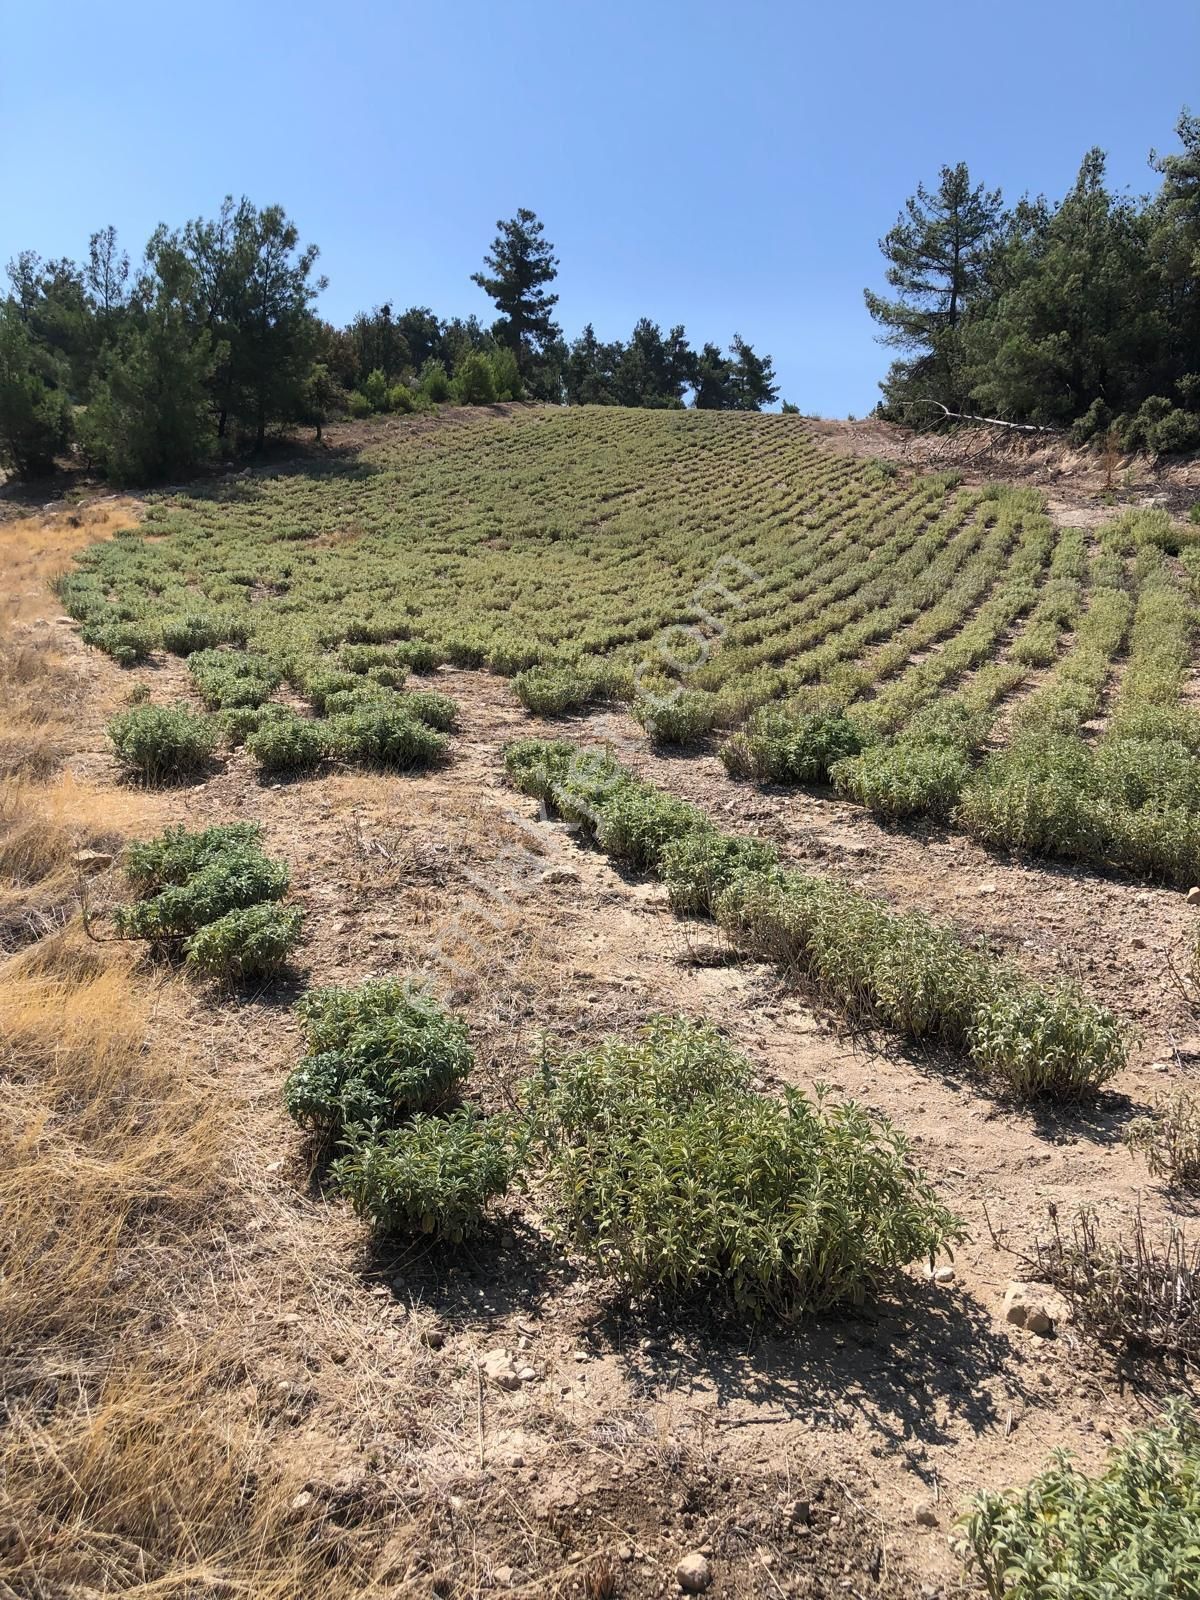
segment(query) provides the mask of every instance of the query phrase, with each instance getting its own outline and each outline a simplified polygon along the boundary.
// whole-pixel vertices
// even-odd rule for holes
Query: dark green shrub
[[[356,672],[318,665],[299,668],[293,680],[299,690],[309,701],[317,715],[324,715],[328,699],[339,692],[359,692],[362,687],[362,679]]]
[[[87,622],[81,630],[81,637],[84,642],[105,652],[121,666],[128,667],[148,658],[159,643],[159,631],[149,623],[137,621]]]
[[[197,648],[188,657],[188,668],[206,705],[213,709],[229,709],[260,706],[268,699],[280,681],[280,674],[266,658],[237,650]]]
[[[187,657],[198,651],[208,651],[223,643],[245,644],[248,629],[245,622],[226,613],[212,610],[188,612],[168,618],[162,625],[162,642],[165,649],[174,654]]]
[[[586,673],[577,666],[551,666],[547,665],[528,668],[518,673],[512,680],[513,691],[523,706],[535,715],[547,717],[561,716],[581,709],[588,704],[592,696],[592,684]]]
[[[448,739],[415,716],[406,706],[407,697],[393,697],[389,700],[365,704],[350,712],[331,718],[328,724],[331,752],[340,759],[366,761],[389,767],[408,768],[432,765],[444,757],[448,748]]]
[[[1132,1435],[1111,1454],[1103,1474],[1091,1478],[1061,1452],[1023,1489],[982,1494],[960,1525],[959,1554],[991,1600],[1042,1600],[1055,1595],[1067,1600],[1180,1600],[1200,1593],[1200,1425],[1187,1403],[1176,1400],[1152,1426]]]
[[[1155,424],[1150,435],[1151,446],[1156,453],[1163,454],[1188,452],[1200,448],[1200,415],[1176,407]]]
[[[605,795],[595,831],[600,847],[639,871],[658,871],[662,852],[669,843],[692,831],[712,828],[703,812],[696,807],[644,785],[629,783],[613,788]]]
[[[884,818],[897,819],[923,815],[948,817],[971,770],[965,755],[946,745],[910,743],[903,739],[894,744],[874,746],[834,764],[830,775],[835,788]]]
[[[833,712],[792,713],[778,707],[764,707],[753,715],[746,728],[729,740],[720,752],[722,760],[730,774],[763,782],[814,784],[828,782],[831,768],[841,760],[859,753],[866,743],[861,729],[844,714]]]
[[[232,708],[216,714],[214,720],[220,729],[223,740],[232,748],[240,747],[248,737],[267,721],[278,716],[287,714],[286,708],[272,704],[261,706],[245,706]]]
[[[148,784],[168,783],[193,776],[205,768],[217,741],[219,729],[212,720],[182,704],[173,706],[140,705],[118,714],[110,720],[107,730],[119,763],[126,772]]]
[[[443,363],[430,359],[425,362],[420,372],[420,388],[430,402],[436,404],[446,404],[452,397],[451,382]]]
[[[351,689],[336,690],[324,696],[323,715],[330,717],[347,714],[369,704],[377,704],[393,699],[393,691],[371,679],[362,679]]]
[[[311,1053],[291,1072],[284,1086],[285,1106],[296,1121],[328,1137],[353,1124],[389,1128],[416,1111],[436,1109],[448,1101],[474,1062],[464,1022],[443,1010],[435,999],[396,979],[379,979],[351,988],[329,986],[308,992],[295,1007]]]
[[[286,864],[266,856],[252,839],[234,839],[203,855],[201,864],[137,902],[117,907],[112,916],[122,936],[159,941],[189,935],[231,911],[281,899],[290,880]],[[146,881],[136,868],[132,874],[134,881]]]
[[[188,941],[186,947],[188,964],[204,975],[232,984],[265,981],[276,976],[286,968],[289,957],[300,937],[304,916],[300,908],[286,908],[270,903],[257,903],[228,912],[199,928]]]
[[[245,738],[245,747],[266,773],[309,771],[330,752],[330,724],[281,709],[281,713],[264,720]]]
[[[631,1294],[649,1290],[677,1296],[703,1294],[742,1314],[790,1314],[858,1301],[889,1272],[944,1248],[961,1235],[960,1224],[937,1200],[926,1178],[910,1164],[908,1144],[888,1123],[874,1122],[854,1104],[813,1103],[793,1090],[777,1101],[749,1090],[750,1067],[706,1024],[663,1018],[632,1043],[610,1038],[595,1048],[549,1063],[526,1091],[533,1135],[546,1166],[544,1202],[566,1241]]]
[[[343,645],[339,653],[339,660],[345,671],[360,675],[367,675],[375,668],[394,666],[396,662],[395,646],[391,645],[367,644],[356,643]]]
[[[394,648],[394,656],[398,667],[406,667],[414,673],[423,674],[433,671],[439,662],[439,654],[433,645],[426,641],[415,639],[400,641]],[[391,687],[400,687],[398,683]]]
[[[451,731],[457,725],[457,704],[450,696],[431,690],[415,690],[405,693],[400,703],[403,709],[429,727],[442,731]]]
[[[778,862],[778,853],[774,845],[758,840],[724,835],[710,829],[694,828],[666,844],[659,855],[659,870],[668,887],[671,907],[679,915],[706,915],[711,913],[716,897],[741,875],[769,872]]]
[[[147,840],[131,842],[126,849],[123,864],[127,880],[132,888],[142,895],[154,893],[170,885],[180,885],[201,869],[225,857],[259,845],[262,837],[261,828],[255,823],[220,824],[194,833],[180,826],[169,827],[161,834]]]
[[[459,404],[470,406],[490,404],[496,400],[495,380],[492,366],[487,356],[481,351],[470,351],[459,361],[453,380],[454,395]]]
[[[489,671],[507,677],[511,677],[537,664],[540,654],[539,646],[527,640],[516,640],[502,636],[492,643],[486,654],[485,663]]]
[[[383,1234],[424,1234],[454,1244],[479,1230],[488,1202],[507,1191],[516,1165],[513,1130],[508,1117],[485,1117],[471,1107],[462,1107],[442,1117],[416,1116],[404,1126],[383,1131],[352,1129],[345,1140],[346,1152],[332,1165],[332,1177],[359,1215],[369,1219]]]

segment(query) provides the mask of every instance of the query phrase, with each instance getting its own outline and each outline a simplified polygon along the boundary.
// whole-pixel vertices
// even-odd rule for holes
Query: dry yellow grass
[[[42,939],[0,966],[0,1069],[7,1081],[8,1112],[0,1131],[0,1238],[5,1263],[0,1285],[0,1355],[14,1362],[29,1357],[37,1340],[112,1334],[141,1310],[145,1288],[136,1265],[142,1250],[156,1251],[158,1239],[201,1220],[218,1192],[221,1163],[231,1135],[222,1101],[148,1044],[157,991],[131,973],[132,957],[122,948],[96,947],[75,926]]]
[[[0,602],[0,935],[19,948],[0,964],[0,1309],[0,1594],[54,1597],[105,1592],[170,1598],[225,1592],[277,1600],[302,1594],[354,1597],[370,1590],[376,1560],[397,1518],[368,1505],[357,1527],[339,1526],[294,1504],[304,1476],[279,1456],[268,1414],[246,1377],[245,1283],[231,1304],[210,1277],[204,1251],[236,1218],[232,1153],[239,1138],[235,1096],[187,1045],[187,1005],[171,978],[149,974],[127,946],[90,941],[75,913],[83,890],[80,849],[115,854],[125,837],[169,821],[167,801],[82,781],[61,767],[65,758],[88,746],[119,687],[114,669],[88,674],[61,645],[49,583],[76,549],[131,522],[126,502],[104,502],[81,511],[0,524],[5,580]]]
[[[49,589],[55,578],[68,569],[71,555],[90,544],[109,537],[138,521],[139,509],[133,501],[114,499],[94,502],[73,510],[13,518],[0,522],[0,569],[4,574],[0,590],[0,775],[15,772],[38,775],[53,771],[78,737],[79,716],[84,687],[78,665],[67,658],[56,637],[59,610]]]
[[[200,1349],[177,1348],[156,1359],[143,1354],[117,1357],[92,1394],[58,1388],[62,1398],[50,1409],[23,1408],[10,1422],[0,1460],[0,1591],[48,1597],[102,1592],[177,1600],[204,1595],[235,1595],[276,1600],[312,1595],[337,1599],[374,1592],[370,1577],[393,1521],[383,1513],[368,1516],[361,1527],[338,1526],[295,1505],[304,1476],[283,1471],[273,1453],[268,1421],[231,1377],[228,1345],[217,1339]],[[405,1586],[390,1593],[415,1595],[423,1591]]]
[[[0,522],[0,568],[5,573],[0,603],[0,619],[5,625],[42,618],[46,613],[48,589],[55,579],[69,568],[71,557],[91,543],[113,537],[117,532],[135,525],[140,520],[141,510],[137,502],[122,497],[94,501],[69,510],[15,517]]]
[[[106,789],[63,772],[46,781],[19,775],[0,778],[0,949],[64,924],[75,910],[90,875],[104,866],[104,855],[113,856],[129,836],[153,831],[165,822],[165,805],[145,792]]]

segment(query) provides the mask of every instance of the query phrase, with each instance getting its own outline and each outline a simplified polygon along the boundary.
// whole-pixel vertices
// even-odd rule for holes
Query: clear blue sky
[[[639,315],[685,324],[695,342],[739,333],[773,354],[786,398],[829,416],[869,410],[887,358],[862,307],[862,286],[879,282],[878,240],[917,181],[958,160],[1013,198],[1026,189],[1060,195],[1092,143],[1109,150],[1113,179],[1140,192],[1152,186],[1147,150],[1169,146],[1180,107],[1200,110],[1199,0],[903,5],[873,1],[815,6],[787,0],[421,0],[212,0],[206,4],[63,0],[7,8],[0,61],[0,262],[25,246],[47,255],[82,254],[89,231],[113,221],[133,255],[156,224],[213,212],[226,192],[283,204],[320,251],[330,284],[321,310],[335,322],[379,301],[429,304],[442,315],[491,312],[470,280],[499,218],[526,204],[542,215],[560,258],[560,318],[569,336],[590,319],[602,337],[624,336]]]

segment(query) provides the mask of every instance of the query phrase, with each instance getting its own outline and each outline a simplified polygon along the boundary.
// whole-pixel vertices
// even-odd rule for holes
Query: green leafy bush
[[[415,690],[405,693],[400,704],[406,711],[429,727],[444,732],[452,730],[457,725],[457,704],[450,696],[431,690]]]
[[[805,976],[826,998],[857,1020],[880,1022],[911,1038],[937,1037],[957,1047],[966,1044],[981,999],[1006,980],[1003,971],[964,944],[949,930],[938,928],[917,911],[898,916],[880,902],[840,884],[792,872],[737,877],[715,902],[716,919],[740,946]]]
[[[280,714],[261,721],[245,740],[245,747],[267,773],[311,771],[330,751],[330,729],[327,723],[282,709]]]
[[[1120,1025],[1111,1012],[1088,1001],[1071,987],[1050,991],[1032,987],[1001,988],[980,1006],[973,1022],[970,1050],[972,1060],[983,1072],[1019,1099],[1047,1098],[1063,1100],[1079,1099],[1094,1093],[1125,1065],[1126,1047]]]
[[[119,713],[110,720],[107,731],[119,763],[126,772],[151,785],[178,781],[195,775],[206,766],[218,739],[219,729],[212,719],[196,713],[184,704],[172,706],[141,705]]]
[[[186,958],[189,965],[203,974],[231,984],[264,981],[276,976],[284,969],[301,933],[304,916],[302,909],[267,903],[258,903],[232,910],[201,926],[186,943]]]
[[[130,867],[130,882],[143,886],[144,899],[115,908],[114,923],[124,936],[160,941],[192,934],[229,912],[280,899],[286,891],[290,877],[285,863],[267,857],[252,839],[234,837],[197,856],[198,864],[158,885],[145,874],[142,861],[135,860]]]
[[[330,749],[339,759],[367,761],[390,767],[409,768],[432,765],[444,757],[449,744],[444,735],[431,728],[407,708],[408,697],[393,696],[390,700],[366,703],[349,712],[330,718],[328,722]]]
[[[333,1164],[331,1176],[359,1215],[367,1218],[384,1234],[424,1234],[454,1244],[480,1229],[488,1202],[507,1191],[515,1168],[516,1158],[513,1130],[508,1117],[485,1117],[472,1107],[462,1107],[440,1118],[418,1115],[402,1127],[383,1131],[352,1129],[345,1140],[346,1152]]]
[[[464,1022],[444,1011],[434,998],[398,980],[381,978],[353,988],[330,986],[308,992],[295,1007],[310,1051],[289,1076],[284,1087],[285,1106],[297,1122],[331,1137],[353,1124],[387,1129],[418,1110],[436,1109],[450,1099],[474,1060]]]
[[[673,695],[657,694],[643,694],[636,697],[631,707],[632,715],[645,729],[654,744],[672,746],[689,746],[700,742],[713,728],[716,715],[716,703],[714,695],[698,690],[683,690]]]
[[[830,775],[835,788],[880,816],[893,820],[920,815],[948,817],[970,772],[969,762],[961,752],[947,745],[915,743],[902,740],[894,744],[874,746],[834,764]]]
[[[206,705],[213,709],[229,709],[260,706],[267,700],[280,681],[280,674],[266,658],[237,650],[197,648],[188,656],[188,668]]]
[[[763,707],[753,715],[747,727],[725,744],[720,757],[732,776],[751,777],[758,781],[797,784],[816,784],[828,781],[832,767],[841,760],[858,754],[865,744],[862,730],[842,712],[792,713],[778,707]]]
[[[262,838],[261,828],[255,822],[217,825],[201,831],[190,831],[180,826],[169,827],[162,833],[147,840],[131,842],[126,849],[123,865],[129,885],[141,895],[153,894],[170,885],[181,885],[195,873],[221,859],[259,846]]]
[[[244,621],[228,613],[214,610],[185,612],[168,618],[162,625],[162,642],[165,649],[174,654],[187,657],[198,651],[208,651],[223,643],[245,644],[248,630]]]
[[[543,665],[528,668],[518,673],[512,680],[513,691],[520,702],[535,716],[554,717],[581,710],[594,699],[595,681],[581,666]]]
[[[119,666],[128,667],[148,658],[159,643],[160,636],[158,630],[148,622],[125,620],[126,621],[87,622],[81,630],[81,637],[84,642],[106,652]]]
[[[393,652],[397,666],[421,674],[432,672],[439,662],[439,653],[431,643],[417,639],[408,639],[395,644]],[[400,687],[397,683],[391,687]]]
[[[666,846],[688,832],[712,827],[698,808],[645,785],[628,783],[614,788],[606,795],[595,832],[599,845],[613,856],[640,871],[658,871],[662,852]]]
[[[214,718],[220,730],[222,739],[233,749],[244,744],[247,738],[266,722],[276,717],[287,715],[286,708],[272,704],[261,706],[248,706],[236,707],[217,713]]]
[[[659,854],[659,870],[668,887],[671,907],[680,915],[711,914],[717,896],[736,879],[745,875],[767,873],[777,865],[778,853],[774,846],[762,841],[723,835],[711,829],[694,828],[667,843]]]
[[[443,362],[430,359],[425,362],[420,372],[420,387],[429,401],[435,404],[446,404],[452,397],[451,382]]]
[[[612,1037],[591,1049],[550,1062],[526,1090],[533,1137],[545,1163],[545,1204],[566,1240],[597,1268],[632,1293],[650,1290],[681,1296],[703,1293],[744,1314],[792,1314],[859,1300],[888,1272],[943,1248],[960,1235],[960,1227],[910,1161],[907,1143],[888,1123],[874,1122],[853,1103],[835,1105],[788,1090],[778,1102],[750,1091],[750,1068],[708,1024],[661,1018],[631,1044]]]
[[[1187,1404],[1174,1401],[1152,1426],[1132,1435],[1112,1454],[1102,1475],[1089,1477],[1061,1451],[1024,1489],[981,1495],[960,1527],[959,1553],[992,1600],[1043,1600],[1054,1595],[1066,1600],[1175,1600],[1200,1594],[1200,1426]]]

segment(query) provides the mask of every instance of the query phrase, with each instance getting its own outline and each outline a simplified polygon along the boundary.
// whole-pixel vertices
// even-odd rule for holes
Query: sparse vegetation
[[[912,1039],[935,1038],[963,1051],[994,1086],[1018,1099],[1070,1099],[1093,1094],[1125,1063],[1125,1039],[1115,1016],[1072,990],[1045,991],[915,912],[900,915],[858,890],[773,866],[773,853],[749,841],[723,839],[701,811],[634,779],[607,754],[582,751],[569,743],[526,740],[510,745],[505,757],[511,782],[591,833],[602,847],[637,868],[675,877],[674,899],[680,911],[699,911],[707,897],[717,920],[736,944],[805,978],[829,1002],[857,1021],[881,1023]]]
[[[1200,1347],[1200,1247],[1189,1241],[1179,1223],[1170,1217],[1160,1231],[1148,1229],[1139,1209],[1124,1231],[1104,1230],[1094,1212],[1081,1209],[1065,1232],[1056,1213],[1052,1212],[1050,1237],[1038,1243],[1037,1274],[1066,1294],[1076,1323],[1089,1335],[1108,1346],[1142,1356],[1194,1359]]]
[[[1193,1192],[1200,1190],[1200,1101],[1185,1089],[1180,1089],[1156,1102],[1149,1115],[1135,1119],[1126,1130],[1126,1142],[1134,1149],[1143,1153],[1152,1176],[1163,1179],[1183,1190]]]

